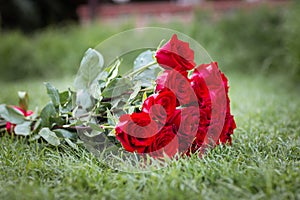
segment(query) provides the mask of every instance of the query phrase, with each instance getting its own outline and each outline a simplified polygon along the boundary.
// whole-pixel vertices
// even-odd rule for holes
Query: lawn
[[[299,88],[289,83],[288,78],[282,75],[271,75],[267,77],[260,75],[249,75],[238,73],[227,73],[230,81],[230,92],[232,111],[237,123],[237,128],[234,134],[232,146],[220,146],[210,151],[201,159],[196,156],[180,159],[171,163],[168,167],[161,170],[144,173],[127,173],[108,168],[102,165],[100,160],[82,147],[77,151],[67,147],[56,149],[43,144],[35,143],[29,143],[23,138],[18,139],[7,136],[1,137],[0,156],[0,199],[144,199],[205,199],[300,199],[300,105]],[[12,83],[5,83],[0,101],[14,103],[14,91],[25,89],[31,94],[31,106],[43,105],[48,101],[41,80]],[[61,89],[65,89],[72,84],[72,77],[62,79],[48,80]]]

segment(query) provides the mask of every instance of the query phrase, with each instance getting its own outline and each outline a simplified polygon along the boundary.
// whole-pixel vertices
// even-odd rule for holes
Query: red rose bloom
[[[192,106],[188,106],[190,107],[186,107],[179,110],[180,112],[176,114],[170,123],[171,125],[172,123],[175,127],[177,131],[179,148],[179,152],[185,152],[190,146],[194,140],[196,136],[200,123],[200,112],[198,107]]]
[[[206,127],[200,126],[198,129],[195,139],[189,149],[187,149],[186,154],[189,155],[190,153],[194,153],[198,151],[202,146],[205,142],[206,141],[204,141],[207,134],[208,128]]]
[[[167,122],[166,126],[173,126],[174,130],[177,132],[179,129],[181,121],[181,109],[176,109],[173,114],[169,121]]]
[[[204,78],[200,76],[197,74],[193,74],[191,78],[192,81],[191,84],[198,99],[198,101],[202,102],[202,101],[211,99],[210,98],[210,96],[209,91],[205,82]]]
[[[221,73],[216,62],[213,62],[209,64],[203,64],[198,67],[193,73],[191,79],[193,88],[196,94],[200,101],[200,113],[201,111],[200,120],[201,128],[206,126],[210,134],[208,135],[209,139],[216,140],[217,144],[219,144],[218,140],[222,142],[222,143],[231,142],[230,133],[233,133],[233,129],[236,127],[233,118],[230,114],[230,104],[228,94],[228,81],[225,75]],[[198,141],[196,146],[202,145],[204,136],[198,135],[197,139]],[[200,141],[198,138],[202,138]],[[203,135],[203,131],[201,131]]]
[[[228,90],[229,88],[228,84],[228,80],[226,76],[221,72],[220,71],[222,79],[224,88],[225,88],[226,94],[228,94]]]
[[[200,126],[205,127],[209,126],[211,118],[211,105],[209,101],[209,103],[207,102],[203,102],[201,106],[199,107],[200,115]]]
[[[228,114],[227,113],[224,126],[218,142],[217,143],[217,144],[222,143],[224,144],[228,142],[230,145],[231,143],[231,134],[233,134],[233,130],[236,128],[236,124],[232,115]]]
[[[154,140],[153,136],[157,133],[159,129],[157,124],[152,120],[151,119],[148,113],[144,113],[142,112],[140,113],[134,113],[130,115],[129,114],[123,115],[120,117],[120,121],[117,125],[115,129],[116,131],[116,137],[121,143],[125,150],[129,151],[130,152],[134,152],[143,153],[146,147],[150,145],[153,141]]]
[[[154,139],[150,146],[145,150],[145,153],[149,153],[152,157],[161,158],[166,154],[167,156],[172,157],[177,153],[178,149],[178,139],[176,133],[173,128],[172,126],[164,126],[162,130],[154,136]]]
[[[178,105],[184,105],[189,104],[193,102],[197,102],[197,98],[193,89],[191,85],[190,81],[187,77],[187,73],[185,75],[174,70],[165,70],[163,74],[157,78],[156,82],[157,84],[156,88],[156,92],[159,92],[169,90],[173,92],[176,96],[178,101]]]
[[[198,67],[194,72],[191,78],[192,80],[192,84],[196,94],[200,100],[205,101],[211,101],[212,105],[214,105],[214,109],[217,109],[221,116],[223,117],[225,111],[230,112],[230,103],[228,95],[228,80],[224,74],[219,70],[217,62],[213,62],[209,64],[203,64]]]
[[[174,69],[180,72],[193,69],[195,67],[194,58],[194,51],[189,47],[189,43],[178,40],[177,36],[175,33],[170,40],[164,46],[157,51],[156,56],[157,61],[159,65],[166,69]]]
[[[158,94],[154,94],[148,97],[144,102],[142,108],[142,112],[149,113],[152,119],[156,120],[162,124],[165,124],[170,118],[175,110],[176,106],[176,97],[173,92],[169,91],[165,91]]]
[[[13,106],[13,108],[21,112],[22,112],[22,113],[25,117],[29,116],[33,114],[33,111],[26,111],[21,108],[17,106]],[[14,132],[14,127],[15,129],[16,124],[13,124],[9,122],[6,122],[6,128],[7,132],[12,133]]]
[[[217,62],[213,62],[209,64],[203,64],[196,68],[191,76],[192,86],[197,96],[200,100],[211,98],[210,95],[214,94],[214,93],[218,92],[219,89],[224,89],[225,87],[225,91],[228,91],[228,86],[226,89],[227,83],[224,74],[223,77],[220,71],[219,71]]]

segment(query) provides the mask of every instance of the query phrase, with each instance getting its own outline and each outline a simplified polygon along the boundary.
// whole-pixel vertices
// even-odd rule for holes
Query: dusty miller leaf
[[[133,78],[136,81],[140,80],[142,82],[142,86],[144,87],[148,87],[152,86],[152,81],[155,80],[156,80],[158,74],[161,70],[159,66],[157,64],[152,66],[151,66]],[[155,61],[154,56],[154,51],[148,50],[144,52],[143,52],[135,59],[134,64],[134,71],[138,70],[138,69],[147,65]]]
[[[42,127],[51,127],[52,125],[51,119],[56,117],[57,113],[56,114],[56,110],[53,104],[51,102],[49,103],[43,108],[41,112],[40,117],[42,121],[41,122]]]
[[[90,137],[94,137],[102,134],[104,132],[95,131],[97,130],[92,130],[91,132],[85,131],[83,133],[85,136]]]
[[[84,110],[88,110],[88,109],[93,107],[94,105],[94,101],[90,95],[90,93],[86,90],[80,90],[77,92],[76,99],[76,105],[81,106]]]
[[[116,126],[117,122],[118,124],[118,119],[113,115],[109,109],[107,109],[106,113],[107,111],[107,114],[108,124],[112,126]]]
[[[119,67],[121,63],[120,59],[119,61],[118,59],[112,66],[108,68],[109,71],[107,79],[107,82],[109,82],[117,77],[119,72]]]
[[[27,121],[26,121],[22,123],[17,125],[16,126],[14,130],[15,134],[18,135],[27,136],[31,134],[31,122]]]
[[[5,119],[5,120],[14,124],[19,124],[23,123],[25,118],[22,112],[10,106],[9,106],[2,104],[0,106],[0,116]]]
[[[103,130],[98,124],[92,123],[88,123],[88,126],[94,130],[101,132],[104,132],[104,128]]]
[[[98,82],[98,80],[94,80],[92,84],[90,86],[88,91],[91,95],[91,96],[99,101],[103,100],[102,99],[101,92],[101,86]]]
[[[77,137],[76,133],[74,133],[64,129],[56,129],[52,131],[55,132],[58,137],[63,138],[73,139],[77,139]]]
[[[138,95],[140,90],[141,90],[141,85],[142,85],[141,81],[139,81],[134,85],[133,90],[133,94],[132,92],[129,98],[129,101],[133,100]]]
[[[60,103],[60,96],[58,91],[54,86],[49,83],[44,83],[47,89],[47,93],[49,96],[53,104],[56,108],[59,107]]]
[[[44,128],[40,130],[39,135],[44,139],[50,144],[54,146],[56,146],[60,145],[60,140],[54,132],[53,132],[48,128]]]
[[[102,94],[103,97],[107,98],[111,98],[122,95],[125,93],[127,93],[132,86],[133,85],[131,81],[129,79],[125,78],[117,78],[113,80],[112,80],[103,91]]]
[[[79,70],[74,82],[74,85],[77,90],[82,89],[88,89],[90,85],[95,79],[101,71],[104,65],[104,61],[103,57],[99,52],[95,50],[90,48],[86,52],[81,62]]]

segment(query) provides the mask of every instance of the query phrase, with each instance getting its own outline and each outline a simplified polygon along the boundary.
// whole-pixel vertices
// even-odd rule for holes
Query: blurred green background
[[[182,32],[195,39],[207,50],[214,60],[219,62],[220,68],[226,73],[238,73],[249,75],[257,75],[270,76],[278,74],[285,77],[291,84],[298,85],[300,76],[300,4],[296,1],[287,6],[278,7],[262,6],[254,9],[244,10],[233,9],[216,18],[211,11],[197,10],[191,23],[182,23],[175,20],[168,23],[162,24],[154,20],[150,22],[147,26],[157,26],[169,28]],[[65,89],[70,86],[79,66],[80,61],[87,48],[95,46],[112,35],[131,28],[135,27],[134,21],[130,19],[126,22],[103,23],[99,22],[86,25],[82,25],[72,22],[57,25],[58,20],[53,19],[56,25],[51,24],[44,28],[35,29],[29,33],[25,30],[19,27],[19,29],[5,28],[0,31],[0,82],[2,90],[0,102],[12,103],[16,90],[28,90],[33,83],[39,84],[43,81],[50,80],[58,83],[57,87]],[[70,19],[71,14],[66,13],[65,19]],[[70,84],[64,85],[62,80]],[[33,90],[33,93],[43,91]]]

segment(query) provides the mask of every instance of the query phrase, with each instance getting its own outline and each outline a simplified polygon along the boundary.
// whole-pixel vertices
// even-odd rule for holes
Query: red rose
[[[22,112],[22,113],[25,117],[29,116],[33,114],[33,111],[26,111],[21,108],[17,106],[13,106],[13,108],[21,112]],[[6,123],[6,128],[7,132],[12,133],[13,133],[14,129],[16,125],[17,124],[13,124],[9,122]]]
[[[165,87],[167,86],[165,85],[168,78],[169,73],[167,72],[170,70],[165,70],[167,71],[164,71],[161,75],[157,77],[156,81],[156,85],[155,92],[160,92],[164,91],[169,89]]]
[[[174,70],[165,70],[163,74],[157,78],[156,82],[157,84],[156,88],[156,92],[159,92],[167,90],[173,91],[176,96],[178,101],[179,106],[180,105],[184,105],[189,104],[193,102],[197,102],[197,97],[191,85],[190,81],[187,77],[187,74],[183,74],[178,72]]]
[[[163,47],[156,52],[156,58],[159,65],[166,69],[174,69],[181,72],[182,71],[190,70],[194,68],[195,67],[194,58],[194,51],[189,47],[189,43],[178,40],[177,36],[178,35],[174,34],[171,39],[171,40],[166,43]]]
[[[173,114],[169,121],[167,122],[166,126],[173,126],[173,127],[176,131],[176,133],[179,129],[181,121],[181,109],[176,109]]]
[[[232,115],[228,114],[227,114],[225,119],[225,123],[221,134],[219,140],[218,144],[221,143],[225,144],[226,143],[232,144],[231,143],[231,134],[233,134],[233,130],[236,128],[236,124]]]
[[[211,98],[210,97],[209,91],[204,78],[201,75],[198,70],[195,70],[192,75],[191,78],[191,85],[194,90],[195,93],[198,98],[199,101],[207,100]]]
[[[148,97],[144,102],[142,108],[142,112],[149,113],[152,119],[158,120],[161,124],[165,124],[170,118],[173,114],[175,110],[176,106],[176,98],[173,92],[169,91],[165,91],[158,94],[154,94]]]
[[[151,120],[151,119],[148,113],[144,113],[143,112],[139,113],[134,113],[130,115],[129,114],[123,115],[120,117],[120,121],[117,125],[115,129],[116,131],[116,137],[121,143],[125,150],[129,151],[130,152],[134,152],[143,153],[146,147],[150,145],[153,141],[153,137],[159,130],[158,126],[155,121]]]
[[[221,72],[221,75],[223,83],[224,89],[225,87],[226,94],[228,94],[228,90],[229,88],[228,84],[228,80],[226,76]]]
[[[193,153],[197,152],[201,148],[204,143],[206,143],[205,140],[207,134],[208,128],[206,127],[200,126],[198,129],[195,139],[192,144],[190,148],[186,151],[187,155],[189,155],[189,153]]]
[[[178,115],[173,120],[175,126],[178,130],[177,136],[178,134],[179,152],[182,153],[186,151],[187,151],[195,139],[200,123],[200,114],[199,107],[191,106],[183,108],[182,107],[180,114],[176,114]],[[178,121],[180,121],[179,127],[178,125]]]
[[[226,104],[227,108],[227,114],[230,114],[230,100],[228,94],[229,88],[228,84],[228,80],[226,76],[222,73],[221,74],[223,83],[224,89],[225,87],[226,96],[226,100],[227,106]]]
[[[202,77],[205,81],[207,85],[208,87],[209,85],[209,89],[217,89],[221,87],[221,86],[226,88],[227,91],[228,87],[228,81],[224,74],[219,70],[217,62],[212,62],[208,64],[202,64],[194,70],[192,77],[195,76]],[[224,84],[219,84],[222,83]],[[221,80],[223,81],[220,81]]]
[[[213,62],[209,64],[203,64],[196,68],[193,73],[191,77],[192,86],[198,98],[201,99],[214,98],[210,96],[212,96],[219,92],[220,90],[224,90],[226,91],[222,93],[227,93],[228,91],[228,83],[227,79],[224,74],[221,73],[218,67],[218,66],[217,62]]]
[[[203,64],[201,65],[196,69],[194,71],[191,78],[192,82],[192,86],[196,94],[200,101],[214,101],[211,103],[215,106],[216,104],[220,104],[220,108],[222,108],[224,104],[225,105],[227,106],[227,110],[230,111],[228,92],[228,81],[225,75],[219,70],[217,62],[213,62],[209,64]]]
[[[193,88],[196,94],[200,101],[202,111],[205,108],[209,114],[209,119],[212,119],[208,123],[215,126],[210,128],[216,132],[211,137],[215,137],[212,139],[218,139],[217,137],[221,134],[222,128],[217,134],[218,127],[222,127],[226,119],[224,120],[226,113],[230,113],[230,109],[228,93],[228,81],[224,74],[221,73],[216,62],[213,62],[209,64],[203,64],[198,67],[193,73],[191,79]],[[203,125],[202,118],[202,117],[201,122]]]
[[[154,139],[150,146],[145,150],[145,153],[149,153],[152,157],[158,158],[162,158],[164,155],[165,154],[170,157],[172,157],[177,153],[178,149],[178,139],[176,133],[173,128],[172,126],[164,126],[162,130],[155,136],[154,135]]]

